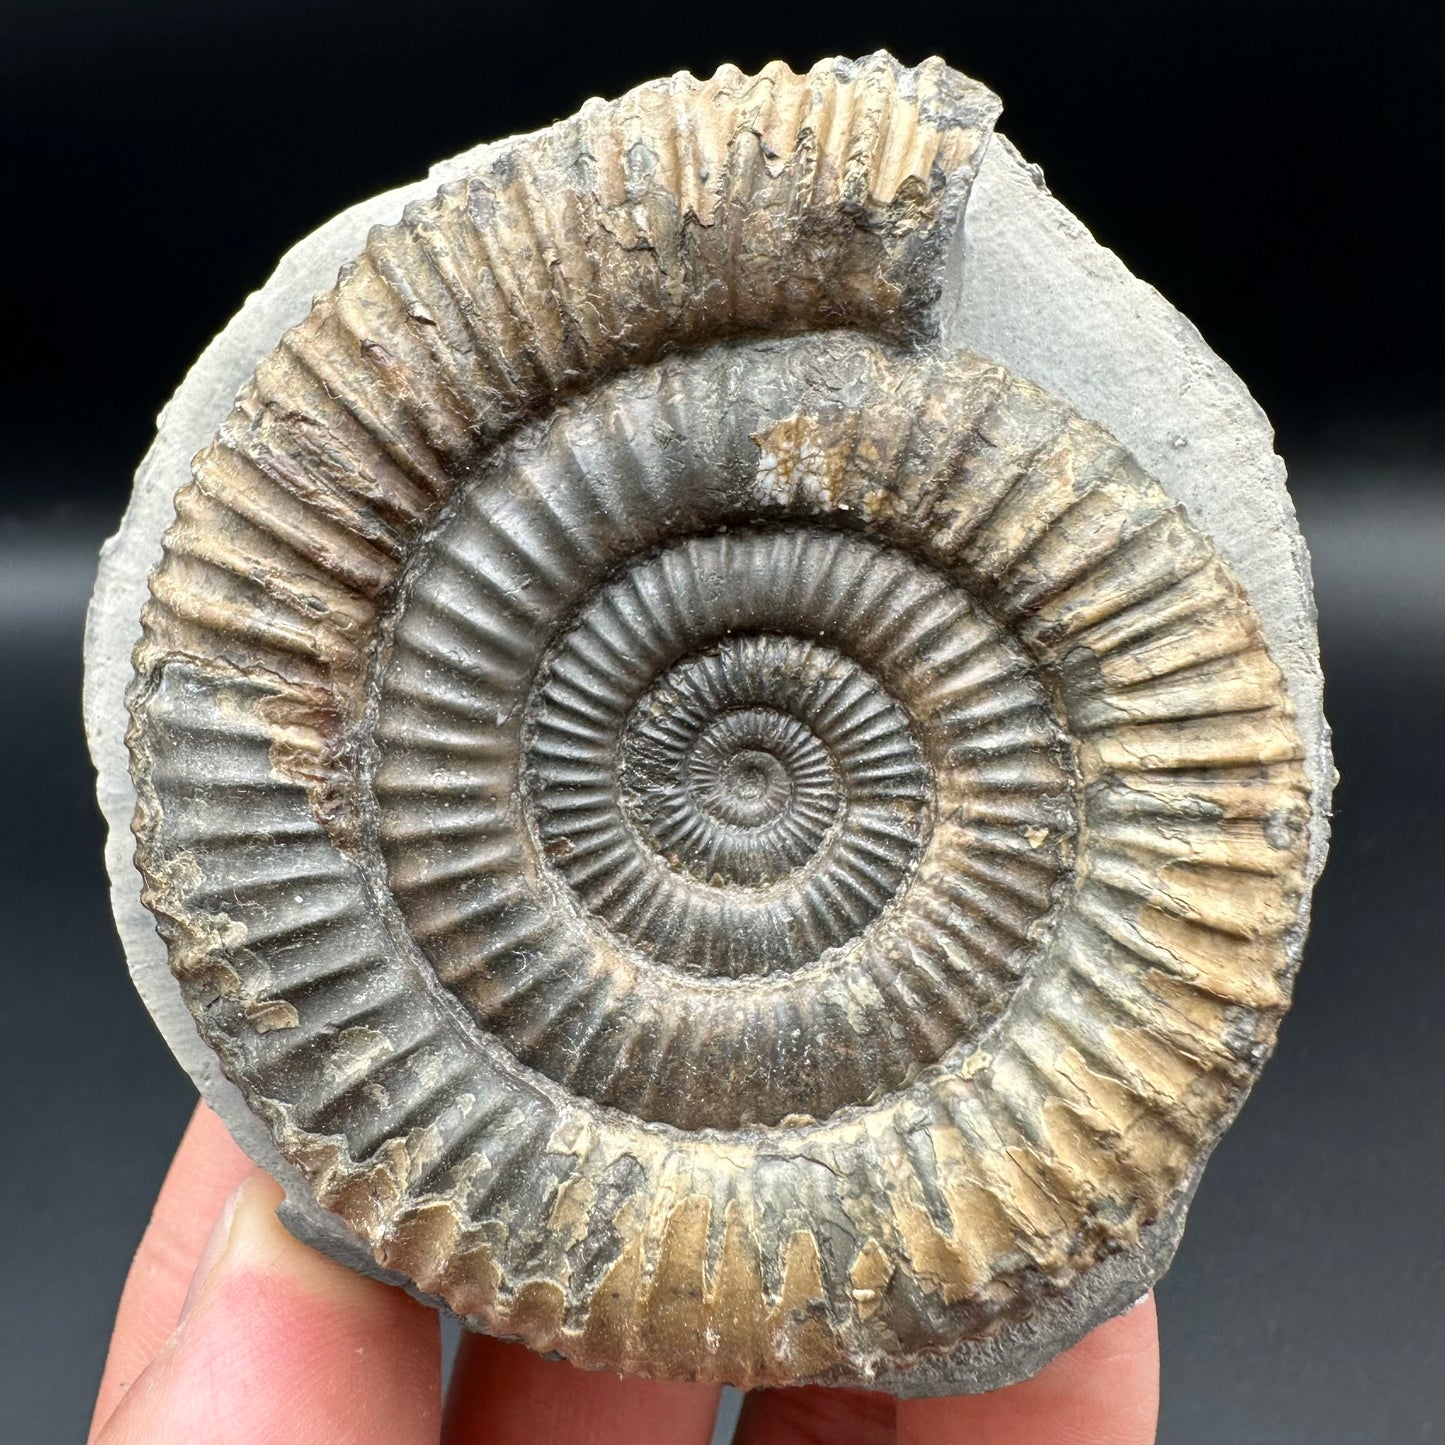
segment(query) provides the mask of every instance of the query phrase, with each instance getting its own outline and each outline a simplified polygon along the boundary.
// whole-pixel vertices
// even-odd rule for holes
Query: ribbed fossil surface
[[[489,165],[386,226],[261,366],[180,495],[147,612],[131,702],[139,861],[181,986],[204,1037],[318,1195],[391,1268],[478,1326],[590,1366],[741,1383],[879,1380],[1027,1323],[1174,1206],[1262,1064],[1287,1001],[1286,943],[1300,925],[1308,799],[1292,712],[1253,611],[1211,543],[1109,434],[1019,375],[935,345],[943,264],[997,107],[988,92],[933,60],[911,71],[883,57],[659,82],[491,153]]]

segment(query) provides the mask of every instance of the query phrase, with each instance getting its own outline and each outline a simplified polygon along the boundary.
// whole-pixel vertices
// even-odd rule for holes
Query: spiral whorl
[[[1000,1010],[1022,972],[1033,929],[1055,904],[1075,810],[1065,734],[1022,652],[955,581],[908,550],[752,500],[755,416],[738,399],[728,423],[707,427],[704,414],[731,384],[729,351],[668,364],[643,387],[607,387],[527,441],[527,506],[554,520],[540,531],[509,504],[510,478],[494,497],[484,488],[439,529],[406,588],[380,696],[376,788],[391,889],[417,942],[450,988],[525,1061],[569,1087],[639,1116],[696,1128],[825,1116],[902,1086]],[[799,342],[762,365],[790,388],[798,368],[836,365],[834,346]],[[667,461],[633,443],[662,398],[683,437]],[[622,488],[650,498],[654,521],[609,540],[605,519]],[[498,984],[520,956],[497,953],[522,928],[534,943],[525,954],[526,987]],[[1007,909],[986,901],[1001,866],[1011,879]],[[526,643],[516,629],[516,594],[534,599]],[[980,827],[980,810],[1003,806],[1009,831]],[[604,440],[590,433],[603,408],[615,418]],[[751,512],[762,526],[728,527]]]
[[[829,749],[815,729],[866,709],[870,719],[882,714],[890,728],[883,738],[865,739],[909,775],[901,786],[921,799],[923,783],[902,718],[888,718],[889,704],[839,655],[780,637],[743,638],[669,671],[639,703],[621,763],[625,809],[634,827],[669,865],[708,885],[743,887],[770,884],[810,865],[839,819],[852,776],[842,781]]]
[[[715,632],[720,645],[657,674],[640,673],[641,689],[622,718],[602,704],[577,722],[576,679],[548,676],[532,751],[538,773],[536,818],[540,844],[588,910],[674,968],[725,978],[796,967],[856,935],[892,898],[917,852],[929,789],[928,773],[901,709],[864,673],[835,650],[753,630],[739,634],[726,625]],[[740,560],[744,568],[768,547],[744,544]],[[701,567],[730,548],[702,548]]]
[[[937,61],[912,70],[875,58],[661,82],[490,153],[474,172],[385,228],[258,369],[176,502],[131,689],[138,859],[181,987],[202,1035],[285,1154],[375,1258],[481,1327],[596,1367],[737,1381],[915,1382],[923,1361],[972,1365],[1090,1283],[1188,1198],[1195,1171],[1257,1072],[1287,997],[1286,945],[1300,921],[1307,800],[1292,709],[1252,608],[1210,541],[1104,429],[1004,367],[938,346],[940,278],[997,103]]]

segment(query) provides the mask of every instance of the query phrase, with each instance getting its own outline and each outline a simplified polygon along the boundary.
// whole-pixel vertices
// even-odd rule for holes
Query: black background
[[[123,1273],[193,1095],[132,994],[111,927],[79,707],[81,622],[99,540],[115,526],[158,410],[204,345],[292,243],[336,211],[483,139],[536,127],[656,74],[891,49],[908,63],[937,52],[1003,94],[1003,128],[1093,232],[1188,314],[1272,414],[1315,563],[1330,712],[1341,771],[1334,852],[1317,899],[1314,936],[1278,1055],[1207,1175],[1177,1265],[1160,1289],[1164,1358],[1163,1442],[1217,1445],[1445,1441],[1445,1195],[1442,940],[1445,665],[1445,469],[1439,268],[1442,31],[1438,3],[1085,3],[805,5],[373,2],[10,0],[0,15],[0,137],[5,148],[0,340],[10,375],[0,391],[0,1102],[0,1442],[35,1445],[81,1439]]]

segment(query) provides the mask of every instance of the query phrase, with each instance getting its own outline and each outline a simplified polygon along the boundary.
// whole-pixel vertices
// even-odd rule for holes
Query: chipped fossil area
[[[1305,555],[1262,415],[1183,319],[1091,241],[993,130],[995,97],[935,59],[911,70],[886,57],[655,82],[543,131],[459,156],[425,183],[350,211],[303,243],[205,355],[166,413],[121,533],[107,548],[88,629],[87,721],[108,820],[116,913],[139,987],[176,1052],[249,1151],[288,1186],[287,1222],[318,1247],[447,1307],[468,1324],[594,1368],[737,1383],[862,1383],[908,1395],[993,1388],[1023,1377],[1140,1295],[1168,1265],[1200,1170],[1267,1058],[1288,1000],[1324,846],[1330,776]]]

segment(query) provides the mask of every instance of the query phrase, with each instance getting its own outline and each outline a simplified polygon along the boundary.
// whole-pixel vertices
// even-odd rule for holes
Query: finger
[[[207,1242],[177,1327],[120,1403],[96,1439],[96,1445],[233,1445],[237,1442],[285,1442],[289,1445],[437,1445],[440,1434],[440,1348],[436,1316],[398,1291],[339,1266],[294,1239],[274,1216],[282,1192],[263,1171],[253,1170],[228,1202]]]
[[[1129,1313],[1104,1324],[1030,1380],[991,1394],[898,1402],[898,1445],[1071,1445],[1153,1445],[1157,1422],[1159,1368],[1156,1309],[1151,1294]]]
[[[805,1386],[752,1392],[744,1399],[734,1445],[844,1445],[894,1445],[896,1437],[896,1401],[890,1396],[870,1391]]]
[[[721,1391],[712,1386],[622,1378],[606,1372],[581,1370],[563,1361],[550,1361],[521,1346],[470,1333],[463,1338],[447,1400],[445,1445],[647,1445],[709,1445]]]
[[[205,1104],[197,1105],[161,1189],[153,1213],[126,1278],[91,1425],[92,1439],[174,1329],[199,1258],[224,1202],[253,1166]]]

